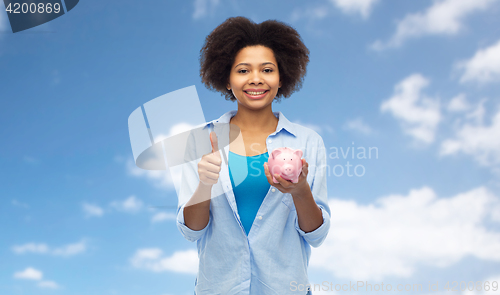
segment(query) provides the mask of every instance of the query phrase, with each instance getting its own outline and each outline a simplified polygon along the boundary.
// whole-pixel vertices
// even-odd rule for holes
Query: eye
[[[246,73],[247,70],[245,69],[241,69],[237,71],[239,72],[237,73]]]
[[[263,70],[265,71],[263,72],[269,73],[273,72],[273,69],[267,68]]]

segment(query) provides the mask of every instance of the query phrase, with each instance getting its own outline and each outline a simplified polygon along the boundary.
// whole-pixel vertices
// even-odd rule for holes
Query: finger
[[[286,188],[290,187],[289,186],[288,180],[283,179],[279,174],[274,174],[274,175],[276,179],[282,187]]]
[[[219,150],[218,145],[218,139],[215,132],[213,130],[210,134],[210,139],[212,148],[212,152],[215,152]]]
[[[308,171],[308,164],[305,159],[302,159],[302,164],[303,164],[302,169],[302,173],[305,177],[307,175]]]
[[[221,169],[221,166],[219,165],[211,164],[211,163],[203,168],[207,169],[206,170],[206,171],[214,173],[219,174]]]
[[[200,169],[204,171],[208,171],[216,173],[219,173],[221,169],[221,165],[219,164],[214,163],[213,164],[214,160],[210,160],[210,157],[204,157],[205,161],[200,161],[199,166]],[[219,162],[220,164],[220,161]]]
[[[219,166],[218,163],[222,161],[216,158],[215,154],[211,153],[212,154],[208,154],[204,155],[198,165],[204,168],[206,168],[211,165],[214,165]]]
[[[206,157],[205,157],[207,162],[215,165],[220,166],[222,162],[220,154],[217,150],[216,152],[215,152],[211,154],[206,155]]]
[[[307,165],[303,165],[302,170],[303,172],[307,173],[308,171],[308,165],[306,164]]]
[[[266,177],[268,181],[271,185],[275,185],[274,184],[271,174],[269,173],[269,169],[267,163],[264,163],[264,172]]]
[[[265,173],[269,183],[273,186],[279,189],[281,186],[279,182],[275,183],[273,177],[273,176],[269,169],[269,167],[266,162],[265,165]],[[276,179],[277,181],[279,180],[277,179]],[[278,175],[280,174],[275,174]]]
[[[220,174],[209,171],[206,171],[204,175],[208,178],[213,180],[217,180],[219,176],[219,175]]]
[[[265,172],[266,177],[270,175],[269,174],[267,163],[265,163],[263,164],[264,170],[264,174]]]

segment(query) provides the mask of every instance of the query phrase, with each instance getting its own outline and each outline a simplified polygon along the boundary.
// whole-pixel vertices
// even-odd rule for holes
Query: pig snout
[[[282,174],[287,175],[293,175],[296,169],[293,165],[288,164],[284,164],[282,167]]]

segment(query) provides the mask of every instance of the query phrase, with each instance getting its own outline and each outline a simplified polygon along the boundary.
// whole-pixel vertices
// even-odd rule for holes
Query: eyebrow
[[[241,65],[252,66],[248,63],[240,63],[233,68],[235,68]],[[274,63],[270,62],[265,62],[260,65],[262,66],[267,64],[271,64],[275,66],[276,66]]]

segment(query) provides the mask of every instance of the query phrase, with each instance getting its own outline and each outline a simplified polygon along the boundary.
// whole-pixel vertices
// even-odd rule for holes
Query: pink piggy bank
[[[279,183],[274,176],[274,174],[278,174],[284,179],[297,183],[302,169],[302,162],[301,158],[304,153],[299,149],[295,150],[286,147],[278,148],[273,150],[268,160],[268,167],[270,172],[273,177],[273,183]]]

